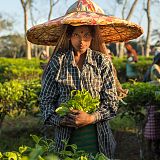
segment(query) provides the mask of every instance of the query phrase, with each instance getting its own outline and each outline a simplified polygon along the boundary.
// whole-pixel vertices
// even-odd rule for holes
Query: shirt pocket
[[[68,82],[67,77],[67,76],[62,74],[60,75],[59,76],[57,80],[59,84],[63,85],[67,85]]]
[[[57,77],[57,81],[59,85],[59,87],[60,91],[63,87],[63,89],[66,88],[67,89],[71,87],[73,88],[74,87],[72,75],[69,73],[68,72],[67,67],[65,68],[64,66],[59,73],[59,76]]]

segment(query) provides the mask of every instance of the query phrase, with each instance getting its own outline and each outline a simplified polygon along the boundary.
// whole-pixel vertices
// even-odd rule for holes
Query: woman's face
[[[87,26],[78,26],[77,28],[76,26],[71,36],[71,43],[73,47],[75,52],[82,54],[86,52],[86,50],[90,47],[92,39],[92,36],[90,30]]]

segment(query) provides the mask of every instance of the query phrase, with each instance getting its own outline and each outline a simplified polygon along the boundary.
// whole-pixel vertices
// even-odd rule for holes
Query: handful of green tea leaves
[[[84,88],[81,92],[80,90],[75,90],[71,91],[71,96],[70,100],[65,103],[63,103],[55,110],[58,115],[63,116],[67,115],[67,113],[69,113],[71,109],[79,110],[89,113],[89,114],[95,112],[98,107],[100,103],[99,98],[92,98],[91,94],[87,91]]]

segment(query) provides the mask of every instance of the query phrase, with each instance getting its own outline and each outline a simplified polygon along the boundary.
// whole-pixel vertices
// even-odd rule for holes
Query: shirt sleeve
[[[103,120],[108,120],[114,117],[116,114],[118,108],[118,104],[119,102],[116,87],[114,74],[113,69],[113,63],[112,65],[111,61],[104,59],[101,66],[101,75],[103,83],[102,88],[100,93],[100,97],[101,103],[97,111],[92,114],[95,116],[96,122]]]
[[[53,56],[44,72],[42,79],[42,87],[39,98],[40,102],[40,110],[42,114],[42,118],[43,118],[45,124],[48,124],[53,125],[51,124],[58,125],[59,127],[60,119],[60,118],[55,112],[56,107],[58,98],[58,94],[57,83],[55,79],[59,69],[59,61],[57,55]]]

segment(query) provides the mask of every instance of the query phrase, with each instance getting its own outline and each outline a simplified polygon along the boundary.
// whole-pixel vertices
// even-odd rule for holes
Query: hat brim
[[[62,31],[63,25],[67,25],[67,24],[75,26],[86,25],[99,25],[100,27],[100,31],[104,41],[107,43],[116,42],[124,42],[138,37],[143,33],[143,29],[138,25],[134,23],[111,16],[107,16],[105,15],[92,12],[74,12],[69,14],[68,14],[59,18],[51,20],[45,23],[37,25],[33,27],[27,31],[27,39],[32,43],[40,45],[55,45],[61,35]]]

